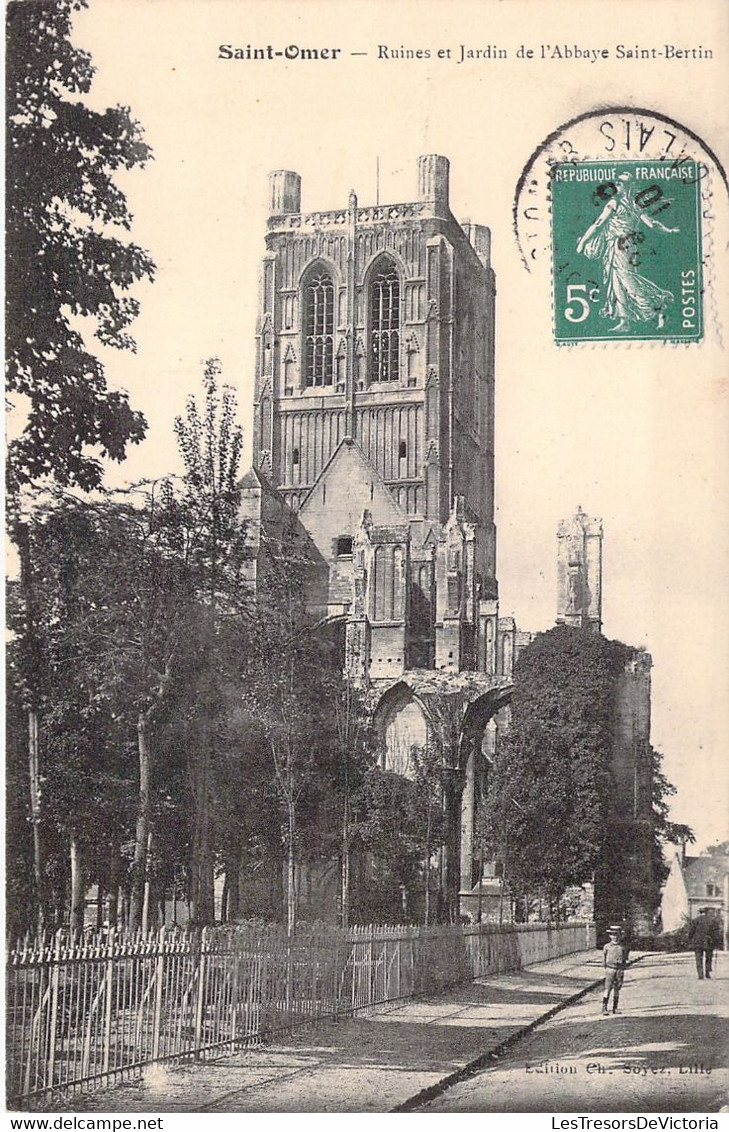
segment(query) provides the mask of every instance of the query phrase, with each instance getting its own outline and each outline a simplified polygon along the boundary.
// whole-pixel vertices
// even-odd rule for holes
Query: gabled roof
[[[307,514],[322,504],[321,492],[326,483],[340,488],[337,501],[342,511],[351,512],[352,518],[350,522],[352,531],[359,525],[364,509],[370,510],[375,526],[391,527],[408,524],[408,516],[396,500],[383,478],[355,439],[346,437],[340,443],[321,472],[298,511],[303,523]],[[326,505],[331,507],[332,497],[331,491]]]
[[[706,896],[706,884],[713,884],[722,889],[725,877],[729,871],[729,856],[717,855],[706,855],[694,857],[687,857],[683,866],[683,874],[688,897],[699,898]]]

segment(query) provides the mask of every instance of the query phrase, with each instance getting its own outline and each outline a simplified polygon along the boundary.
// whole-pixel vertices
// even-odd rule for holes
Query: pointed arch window
[[[400,283],[397,271],[392,263],[384,263],[375,272],[370,285],[371,341],[371,382],[398,381],[399,373],[400,321]]]
[[[323,267],[310,275],[304,287],[305,382],[307,386],[331,386],[333,381],[334,288],[331,275]]]

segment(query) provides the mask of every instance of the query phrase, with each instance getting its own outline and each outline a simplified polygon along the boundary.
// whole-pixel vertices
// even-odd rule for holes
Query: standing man
[[[696,919],[691,922],[688,934],[688,941],[694,952],[698,979],[710,979],[713,965],[713,953],[718,941],[716,927],[708,913],[708,908],[701,908]]]
[[[604,991],[602,1005],[602,1014],[607,1015],[610,996],[612,991],[613,997],[613,1014],[618,1013],[618,1004],[620,992],[623,984],[627,956],[626,949],[622,940],[623,930],[621,925],[613,925],[608,928],[608,941],[603,948],[603,964],[605,971]]]

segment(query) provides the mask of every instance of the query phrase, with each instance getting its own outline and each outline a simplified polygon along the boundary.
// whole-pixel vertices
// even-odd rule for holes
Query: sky
[[[529,631],[554,624],[556,596],[556,527],[578,507],[604,520],[603,614],[605,635],[648,649],[653,658],[652,742],[664,755],[664,770],[678,790],[670,816],[695,828],[698,848],[729,837],[729,531],[729,441],[726,278],[727,196],[717,177],[705,226],[707,334],[700,346],[611,342],[564,349],[553,345],[550,327],[550,283],[545,266],[527,273],[512,228],[513,195],[523,167],[542,140],[573,116],[607,105],[643,106],[674,118],[701,136],[727,166],[727,128],[720,111],[729,40],[729,7],[718,0],[696,5],[689,0],[616,0],[585,5],[567,0],[419,0],[338,0],[93,0],[75,22],[75,41],[91,52],[97,68],[92,103],[130,105],[155,155],[147,167],[119,177],[134,214],[133,238],[150,251],[157,265],[155,281],[135,288],[143,308],[134,328],[136,355],[99,348],[110,386],[126,388],[149,422],[147,437],[109,477],[114,484],[177,469],[172,420],[199,386],[205,358],[219,356],[225,379],[237,389],[241,421],[249,431],[258,268],[264,249],[268,171],[287,167],[301,173],[304,211],[343,207],[352,188],[363,205],[376,202],[378,164],[381,202],[415,200],[417,156],[440,152],[451,159],[451,211],[490,227],[497,284],[496,415],[496,491],[501,612]],[[219,44],[340,49],[337,60],[220,60]],[[539,58],[542,46],[607,50],[609,59]],[[654,59],[617,58],[619,45],[660,52]],[[664,59],[666,43],[693,51],[696,57]],[[430,58],[392,58],[402,51],[430,51]],[[483,54],[460,64],[461,45]],[[519,58],[519,47],[535,49],[534,59]]]

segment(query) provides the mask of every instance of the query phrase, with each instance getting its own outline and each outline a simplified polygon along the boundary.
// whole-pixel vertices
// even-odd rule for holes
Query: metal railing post
[[[157,1060],[159,1056],[159,1050],[163,993],[164,979],[164,963],[165,929],[164,924],[160,929],[158,935],[158,953],[155,978],[155,993],[153,1023],[152,1054],[152,1059]]]
[[[198,972],[198,991],[196,1005],[194,1039],[194,1052],[195,1060],[199,1060],[199,1055],[202,1044],[202,1032],[204,1012],[205,994],[206,956],[205,948],[207,941],[207,928],[203,928],[201,933]]]
[[[104,1074],[109,1072],[111,1060],[111,1038],[113,983],[113,963],[115,936],[115,930],[112,926],[109,932],[107,943],[107,958],[105,974],[105,1005],[103,1039],[103,1050],[102,1065]]]
[[[47,1078],[46,1085],[52,1087],[54,1083],[55,1065],[55,1056],[57,1016],[60,969],[61,941],[62,934],[60,928],[56,933],[55,939],[54,956],[51,977],[51,999],[49,1033],[49,1043],[47,1067]]]

